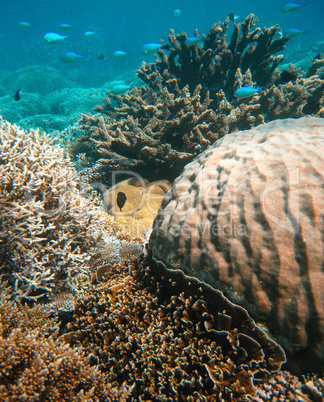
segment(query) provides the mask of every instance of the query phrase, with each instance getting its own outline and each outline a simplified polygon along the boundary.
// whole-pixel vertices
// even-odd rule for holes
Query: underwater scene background
[[[156,1],[60,0],[0,1],[0,293],[0,400],[13,401],[274,401],[324,401],[324,393],[324,43],[324,0],[296,1]]]
[[[210,27],[216,22],[224,20],[230,12],[240,16],[239,21],[244,20],[251,12],[257,16],[261,27],[279,24],[282,29],[293,27],[298,28],[308,33],[290,42],[286,51],[292,53],[287,61],[295,63],[302,60],[300,50],[306,58],[309,51],[313,57],[323,49],[323,24],[322,17],[324,6],[320,0],[310,1],[308,5],[294,12],[282,13],[279,8],[284,2],[279,0],[267,1],[250,0],[245,2],[232,1],[222,2],[210,1],[192,2],[156,1],[151,2],[141,1],[131,2],[127,1],[111,2],[103,0],[76,2],[78,1],[38,1],[34,3],[21,1],[13,2],[3,0],[0,5],[1,15],[1,61],[2,77],[22,67],[33,64],[43,65],[55,68],[61,71],[77,84],[83,87],[99,86],[125,72],[137,69],[143,60],[150,62],[154,59],[152,55],[145,59],[140,53],[141,46],[148,42],[167,41],[168,33],[171,27],[178,33],[184,31],[191,36],[197,28],[200,35],[207,34]],[[65,50],[88,56],[76,65],[65,65],[58,58]],[[49,46],[42,38],[46,32],[58,32],[69,37],[58,46]],[[129,52],[126,58],[114,59],[113,52],[119,49]],[[29,22],[32,27],[22,30],[17,28],[18,22]],[[97,32],[92,38],[85,39],[82,34],[87,31]],[[59,28],[62,23],[70,24],[72,28],[64,32]],[[103,53],[105,58],[101,61],[96,58]],[[174,15],[175,10],[181,10],[179,17]]]

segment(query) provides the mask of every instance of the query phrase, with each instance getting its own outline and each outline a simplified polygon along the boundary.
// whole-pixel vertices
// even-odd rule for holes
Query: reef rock
[[[38,65],[28,65],[30,66],[25,66],[11,73],[1,80],[1,85],[9,92],[14,93],[18,88],[22,88],[25,93],[37,93],[43,95],[45,95],[57,90],[65,88],[69,86],[76,86],[74,82],[66,79],[58,70],[50,67]]]
[[[306,118],[279,120],[259,126],[250,130],[226,135],[188,165],[165,197],[155,220],[150,242],[155,257],[172,267],[184,269],[185,273],[199,278],[224,292],[226,296],[244,306],[256,320],[261,320],[286,350],[294,371],[324,369],[324,274],[323,270],[324,252],[324,228],[323,224],[324,198],[324,119],[306,116]]]

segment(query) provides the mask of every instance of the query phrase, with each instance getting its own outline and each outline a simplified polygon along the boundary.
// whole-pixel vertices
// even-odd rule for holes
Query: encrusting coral
[[[114,217],[114,223],[123,225],[127,231],[135,236],[143,238],[147,241],[152,228],[153,221],[156,216],[164,196],[171,187],[171,183],[165,180],[157,181],[149,183],[147,180],[140,180],[135,178],[131,178],[117,183],[107,190],[102,197],[102,205],[105,211],[110,215]],[[120,208],[117,202],[118,194],[124,194],[125,198],[125,204]]]
[[[176,35],[170,30],[169,41],[171,46],[168,57],[161,48],[157,52],[159,56],[154,63],[143,63],[137,74],[146,85],[132,89],[126,94],[118,95],[110,93],[104,105],[94,108],[101,114],[81,116],[78,127],[84,134],[70,145],[70,153],[74,159],[78,153],[83,153],[87,162],[92,161],[93,166],[84,169],[81,173],[83,178],[91,182],[103,180],[109,185],[112,169],[133,170],[149,180],[162,178],[173,180],[188,162],[219,138],[233,131],[249,129],[262,123],[282,118],[292,117],[296,118],[312,114],[324,117],[324,110],[321,103],[324,92],[323,69],[322,59],[314,60],[307,73],[298,72],[293,80],[285,80],[277,68],[284,56],[274,54],[284,49],[287,38],[276,36],[280,26],[268,28],[254,28],[257,18],[251,14],[240,24],[234,24],[234,31],[228,45],[226,39],[229,20],[214,25],[204,40],[203,44],[188,45],[186,33]],[[236,90],[243,86],[264,86],[256,95],[240,99],[234,96]]]

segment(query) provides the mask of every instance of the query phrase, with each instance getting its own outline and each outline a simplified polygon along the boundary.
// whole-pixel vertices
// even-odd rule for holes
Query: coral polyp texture
[[[130,275],[123,279],[118,276],[118,268],[112,269],[106,282],[91,291],[87,297],[78,301],[73,318],[62,337],[73,346],[82,346],[84,350],[107,376],[113,387],[125,384],[132,390],[132,400],[141,401],[147,400],[158,401],[203,401],[207,398],[218,397],[220,401],[241,401],[246,395],[255,395],[256,389],[253,383],[254,376],[269,375],[274,371],[278,371],[285,360],[285,355],[281,347],[268,337],[266,333],[255,324],[245,309],[230,302],[222,293],[199,281],[186,278],[182,271],[169,271],[160,264],[154,270],[147,266],[144,258],[140,267],[132,263]]]
[[[91,250],[100,238],[104,220],[99,210],[90,200],[82,196],[78,190],[75,171],[66,157],[62,148],[54,144],[52,139],[35,131],[27,132],[0,119],[0,207],[1,211],[0,224],[0,273],[2,281],[7,281],[14,295],[20,299],[36,299],[47,293],[74,289],[74,279],[88,273],[87,263],[91,255]]]
[[[111,387],[106,376],[95,367],[91,367],[89,358],[84,355],[80,350],[72,349],[62,342],[58,342],[51,339],[47,339],[38,331],[26,332],[19,328],[13,329],[7,336],[3,335],[8,331],[2,325],[2,318],[0,313],[0,398],[4,401],[20,401],[24,400],[33,402],[42,401],[51,401],[55,400],[62,401],[125,402],[130,391],[123,387],[117,389]],[[9,303],[5,307],[10,308]]]
[[[257,320],[262,320],[288,353],[290,366],[294,370],[322,370],[324,363],[324,298],[323,247],[324,229],[323,225],[324,197],[324,119],[312,117],[307,118],[279,120],[258,127],[248,131],[233,133],[224,137],[186,166],[182,174],[174,183],[172,188],[166,195],[155,220],[150,242],[155,257],[172,267],[182,268],[188,275],[193,275],[220,289],[230,298],[242,303]]]

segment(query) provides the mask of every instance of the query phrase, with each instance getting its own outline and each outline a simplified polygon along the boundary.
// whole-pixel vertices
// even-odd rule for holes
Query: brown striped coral
[[[222,290],[231,298],[244,304],[253,316],[263,320],[271,332],[291,356],[290,362],[292,370],[321,370],[324,363],[324,311],[323,294],[324,282],[323,265],[324,157],[323,137],[324,133],[324,120],[319,118],[303,118],[298,120],[290,119],[277,121],[263,125],[251,130],[227,135],[188,165],[165,197],[155,222],[150,242],[156,257],[173,267],[178,267]]]

